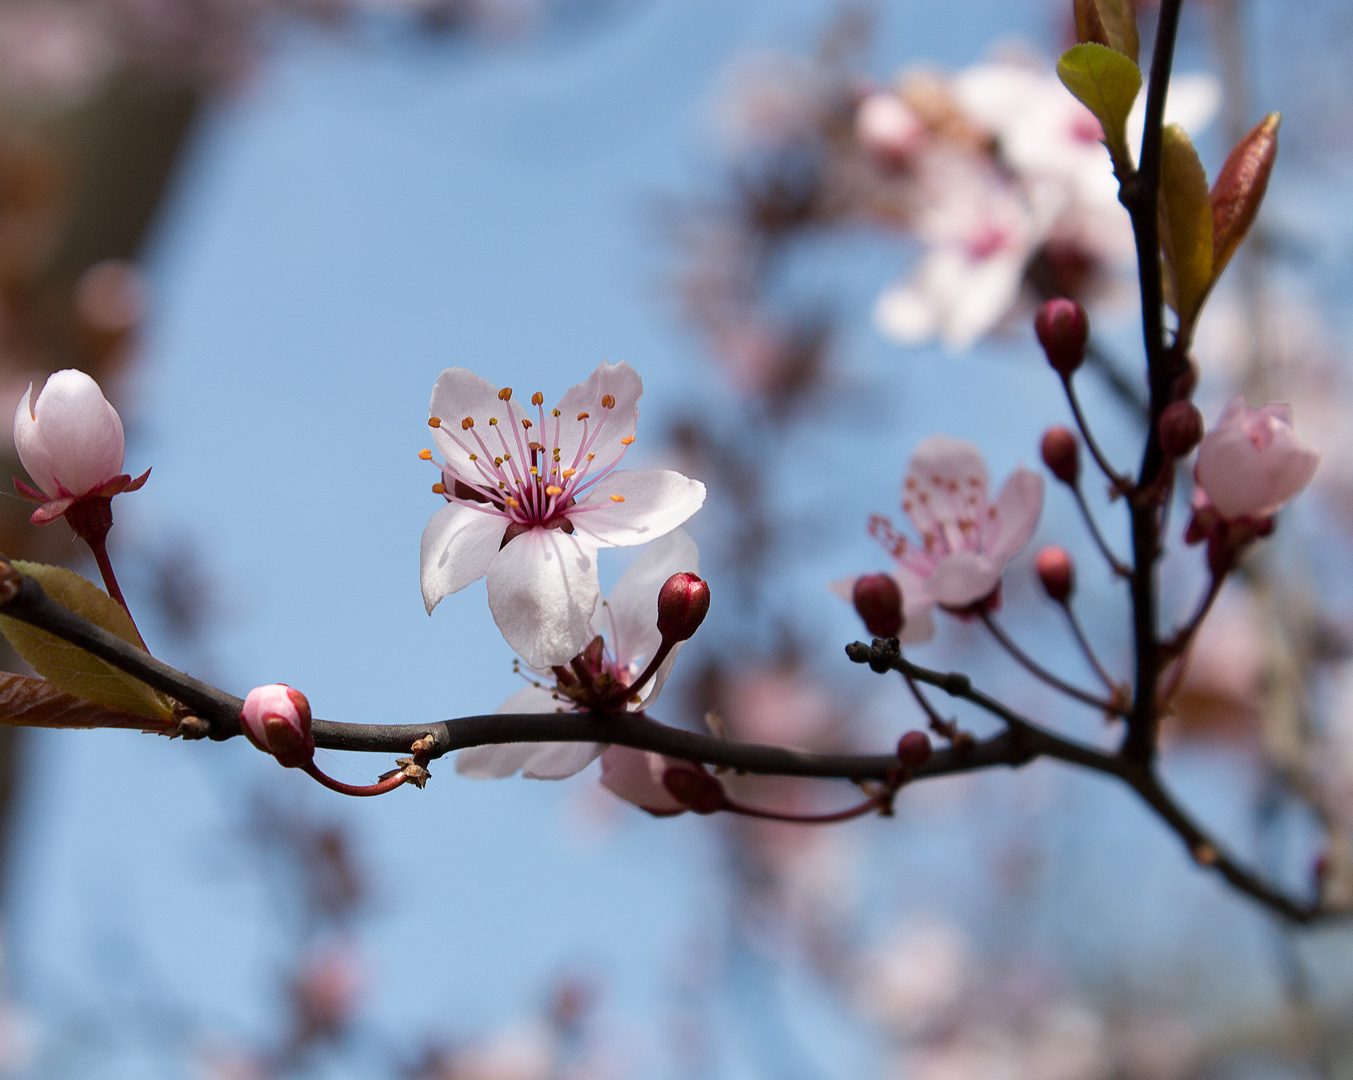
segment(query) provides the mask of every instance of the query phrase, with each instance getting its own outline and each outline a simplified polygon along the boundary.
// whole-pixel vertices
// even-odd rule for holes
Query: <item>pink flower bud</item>
[[[692,809],[706,813],[711,811],[698,809],[709,801],[706,780],[718,784],[717,780],[692,763],[659,754],[612,744],[602,755],[602,785],[619,797],[655,816],[670,816]],[[674,779],[674,773],[692,773],[692,779]]]
[[[1048,596],[1057,603],[1065,603],[1069,598],[1074,588],[1074,563],[1069,553],[1063,548],[1056,546],[1050,546],[1042,549],[1035,558],[1036,571]]]
[[[1065,298],[1056,298],[1042,303],[1035,317],[1035,331],[1051,365],[1063,378],[1069,378],[1083,362],[1089,335],[1089,322],[1084,308],[1076,301]]]
[[[897,746],[897,756],[901,763],[909,768],[915,767],[925,764],[930,758],[932,754],[932,745],[929,738],[923,731],[914,730],[905,733],[899,740]]]
[[[311,729],[311,710],[307,699],[302,693],[284,684],[271,684],[255,688],[247,695],[241,713],[241,730],[257,748],[273,755],[285,767],[302,767],[313,759],[315,744]]]
[[[64,369],[49,376],[34,405],[31,401],[32,385],[19,402],[14,421],[14,443],[21,462],[42,491],[52,499],[84,496],[122,474],[125,446],[123,428],[117,412],[104,397],[97,383],[89,375],[74,369]]]
[[[1204,435],[1204,420],[1199,410],[1191,402],[1180,400],[1172,403],[1164,409],[1159,422],[1159,434],[1161,449],[1166,456],[1172,459],[1183,458],[1198,445]]]
[[[878,573],[860,576],[855,582],[852,591],[852,600],[868,631],[876,637],[889,638],[898,636],[904,623],[902,593],[896,580],[888,574]]]
[[[914,110],[894,93],[885,91],[871,94],[860,103],[855,120],[856,138],[865,150],[879,159],[882,164],[894,167],[902,166],[918,152],[927,132],[925,126]]]
[[[1076,436],[1068,427],[1056,425],[1047,429],[1041,441],[1041,456],[1046,466],[1061,481],[1069,485],[1077,481],[1079,470],[1079,444]]]
[[[663,640],[667,642],[682,642],[692,637],[705,618],[710,605],[710,591],[707,583],[695,574],[687,572],[681,572],[670,576],[660,590],[658,601],[657,627]]]
[[[1273,403],[1255,411],[1247,408],[1243,397],[1232,398],[1215,427],[1201,440],[1194,476],[1217,512],[1223,519],[1262,518],[1272,515],[1309,483],[1319,463],[1319,452],[1299,442],[1292,428],[1291,405]]]
[[[684,807],[698,814],[710,814],[725,808],[727,801],[721,782],[713,775],[688,763],[683,762],[666,769],[662,775],[663,786]]]

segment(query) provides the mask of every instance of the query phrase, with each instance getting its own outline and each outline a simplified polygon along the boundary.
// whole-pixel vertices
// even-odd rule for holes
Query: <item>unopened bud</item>
[[[889,638],[898,636],[904,624],[902,605],[903,599],[899,585],[892,576],[882,573],[862,575],[854,584],[852,592],[853,604],[871,634],[877,637]]]
[[[1045,464],[1057,479],[1069,485],[1074,484],[1078,478],[1079,468],[1079,444],[1076,436],[1068,427],[1056,425],[1047,429],[1043,436],[1040,449],[1042,458]]]
[[[687,572],[681,572],[671,576],[661,588],[658,599],[657,627],[663,640],[669,642],[681,642],[690,639],[702,623],[708,611],[710,602],[710,591],[707,583],[695,574]]]
[[[917,730],[906,732],[899,740],[897,746],[897,756],[901,763],[910,768],[925,764],[930,758],[932,754],[932,745],[929,738],[924,732]]]
[[[1074,588],[1074,563],[1069,553],[1063,548],[1056,546],[1048,546],[1039,552],[1035,560],[1035,569],[1048,596],[1057,603],[1065,603],[1069,598]]]
[[[1213,218],[1213,279],[1219,276],[1250,228],[1264,196],[1276,157],[1278,132],[1281,116],[1275,112],[1265,117],[1233,148],[1219,172],[1211,194],[1211,206]]]
[[[1076,301],[1065,298],[1056,298],[1047,301],[1040,306],[1034,321],[1036,333],[1051,366],[1064,378],[1069,378],[1084,361],[1089,334],[1089,321],[1084,308]]]
[[[720,780],[701,769],[686,767],[669,767],[663,773],[661,782],[671,796],[689,810],[699,814],[710,814],[723,809],[727,801]]]
[[[1159,423],[1159,436],[1161,449],[1168,458],[1177,459],[1185,457],[1199,444],[1204,434],[1204,420],[1201,413],[1192,402],[1180,400],[1172,403],[1162,411]]]
[[[284,684],[271,684],[255,688],[247,695],[241,713],[241,730],[257,748],[271,754],[285,767],[302,767],[313,759],[315,744],[311,729],[311,710],[307,699],[302,693]]]

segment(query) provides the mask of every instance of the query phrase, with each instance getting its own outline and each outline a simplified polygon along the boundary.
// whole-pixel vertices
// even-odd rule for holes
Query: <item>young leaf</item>
[[[25,661],[58,689],[88,701],[159,720],[169,720],[172,714],[173,701],[138,680],[60,638],[14,618],[0,615],[0,631]],[[137,647],[142,647],[127,611],[89,581],[65,568],[14,560],[14,568],[36,579],[51,599]]]
[[[1078,41],[1099,43],[1114,49],[1136,62],[1139,54],[1139,41],[1134,0],[1074,0],[1074,11]]]
[[[0,672],[0,723],[20,726],[74,729],[83,728],[124,728],[136,730],[164,730],[164,726],[148,722],[147,717],[118,710],[61,692],[49,681]]]
[[[1057,65],[1058,76],[1068,90],[1098,118],[1104,131],[1105,141],[1117,165],[1130,167],[1132,163],[1126,140],[1126,122],[1142,83],[1142,75],[1135,62],[1119,51],[1093,42],[1075,45],[1063,54]]]
[[[1233,149],[1219,173],[1211,194],[1213,229],[1212,280],[1218,278],[1251,227],[1265,193],[1277,153],[1278,132],[1281,115],[1275,111],[1264,118]]]
[[[1181,326],[1191,324],[1212,281],[1213,242],[1213,216],[1206,175],[1195,149],[1182,127],[1172,124],[1165,127],[1163,134],[1159,209],[1160,237],[1166,272],[1166,299],[1179,315]]]

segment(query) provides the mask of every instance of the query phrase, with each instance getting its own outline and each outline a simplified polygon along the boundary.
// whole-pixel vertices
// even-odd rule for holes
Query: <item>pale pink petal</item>
[[[699,554],[696,544],[684,530],[676,529],[646,547],[630,565],[610,593],[598,607],[593,620],[593,630],[611,639],[615,657],[622,666],[633,662],[646,663],[658,649],[661,639],[657,629],[657,598],[663,584],[674,574],[681,572],[699,573]]]
[[[910,282],[891,285],[877,298],[873,311],[873,320],[878,330],[886,339],[901,344],[914,344],[926,341],[935,336],[938,330],[940,313],[937,303],[931,295]]]
[[[606,744],[576,742],[536,743],[536,751],[522,766],[523,777],[546,780],[559,780],[575,775],[600,756],[606,748]]]
[[[995,532],[984,543],[985,550],[995,563],[1002,564],[1026,545],[1036,529],[1041,514],[1044,492],[1044,481],[1041,475],[1020,466],[1014,470],[1003,486],[996,502]]]
[[[460,504],[451,503],[434,513],[423,533],[420,558],[420,574],[423,597],[429,615],[441,600],[484,576],[500,547],[507,523],[505,518]]]
[[[686,764],[656,753],[612,745],[602,755],[602,785],[621,798],[653,814],[668,815],[682,812],[686,808],[672,796],[662,784],[663,773],[670,767],[679,767]]]
[[[670,470],[624,471],[612,474],[600,482],[581,500],[570,518],[578,533],[590,538],[599,546],[629,546],[655,540],[681,525],[698,510],[704,501],[706,492],[703,484]]]
[[[942,483],[956,482],[964,492],[970,488],[979,492],[982,499],[987,499],[988,481],[987,466],[976,444],[937,433],[922,441],[914,450],[907,475],[921,485],[934,484],[937,477]]]
[[[460,367],[443,370],[430,397],[429,415],[440,420],[440,427],[433,430],[433,437],[446,462],[456,472],[468,479],[479,480],[479,474],[464,447],[470,447],[469,452],[479,453],[478,445],[470,432],[461,427],[466,416],[472,418],[481,437],[489,438],[489,418],[496,416],[503,419],[506,415],[506,405],[498,398],[499,388],[475,373]]]
[[[559,444],[562,459],[566,466],[575,460],[585,428],[575,420],[580,412],[588,412],[587,433],[596,437],[589,450],[595,457],[594,467],[602,468],[616,460],[624,449],[623,439],[635,435],[639,412],[637,403],[643,392],[642,379],[627,362],[612,364],[602,362],[586,381],[575,386],[565,393],[558,406],[562,415]],[[602,409],[601,400],[608,394],[616,400],[612,408]]]
[[[510,541],[493,559],[487,574],[488,602],[496,623],[507,642],[530,667],[541,669],[568,662],[591,638],[589,623],[600,595],[593,549],[558,529],[533,528]]]
[[[125,442],[120,416],[104,397],[97,383],[89,375],[74,369],[65,369],[52,374],[38,397],[33,413],[56,479],[71,495],[83,495],[121,474],[124,460]]]
[[[565,699],[561,699],[551,687],[533,684],[520,688],[500,705],[496,712],[502,714],[536,713],[551,714],[572,709],[572,703]]]
[[[652,680],[647,686],[640,688],[641,692],[644,696],[639,704],[631,707],[637,711],[643,711],[652,705],[657,699],[667,679],[684,644],[679,642],[675,644],[655,673]]]
[[[525,743],[507,743],[466,748],[458,753],[456,761],[456,772],[460,775],[474,779],[501,779],[517,773],[536,751],[539,744]]]
[[[999,582],[1003,565],[995,563],[988,557],[973,551],[959,551],[940,560],[928,581],[929,590],[939,604],[948,607],[964,607],[989,595]]]
[[[51,458],[31,410],[32,383],[30,383],[16,410],[14,424],[14,442],[20,461],[37,486],[49,496],[56,497],[59,493]]]
[[[926,606],[914,611],[909,610],[910,606],[904,603],[905,622],[900,640],[901,644],[919,644],[931,639],[935,633],[935,624],[932,606]]]
[[[995,328],[1014,306],[1022,286],[1029,249],[1028,244],[1020,244],[1017,248],[983,260],[971,261],[962,256],[956,257],[954,269],[962,272],[962,279],[951,286],[941,327],[941,340],[949,353],[964,352]]]
[[[928,640],[934,635],[935,627],[932,610],[935,604],[926,581],[901,568],[896,568],[892,575],[898,583],[903,599],[903,609],[904,625],[900,640],[902,644],[917,644]],[[854,600],[854,587],[857,577],[848,577],[829,583],[829,590],[853,606]]]
[[[1231,399],[1216,426],[1205,436],[1199,448],[1195,472],[1196,480],[1223,518],[1264,517],[1276,512],[1282,505],[1306,486],[1319,464],[1319,453],[1300,443],[1291,427],[1291,406],[1271,405],[1251,412],[1240,397]]]

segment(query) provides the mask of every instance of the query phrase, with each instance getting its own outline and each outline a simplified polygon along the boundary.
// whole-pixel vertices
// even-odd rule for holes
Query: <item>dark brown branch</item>
[[[1167,466],[1158,438],[1159,420],[1169,402],[1173,383],[1180,372],[1181,358],[1166,345],[1158,213],[1164,116],[1182,0],[1162,0],[1147,91],[1145,122],[1140,163],[1136,171],[1120,178],[1120,200],[1130,213],[1137,253],[1144,343],[1147,361],[1149,408],[1147,432],[1136,489],[1131,504],[1133,574],[1131,579],[1135,655],[1134,702],[1122,751],[1136,762],[1149,762],[1155,754],[1159,723],[1156,687],[1160,669],[1155,568],[1159,553],[1160,522],[1157,499],[1143,495],[1156,489],[1161,470]]]

